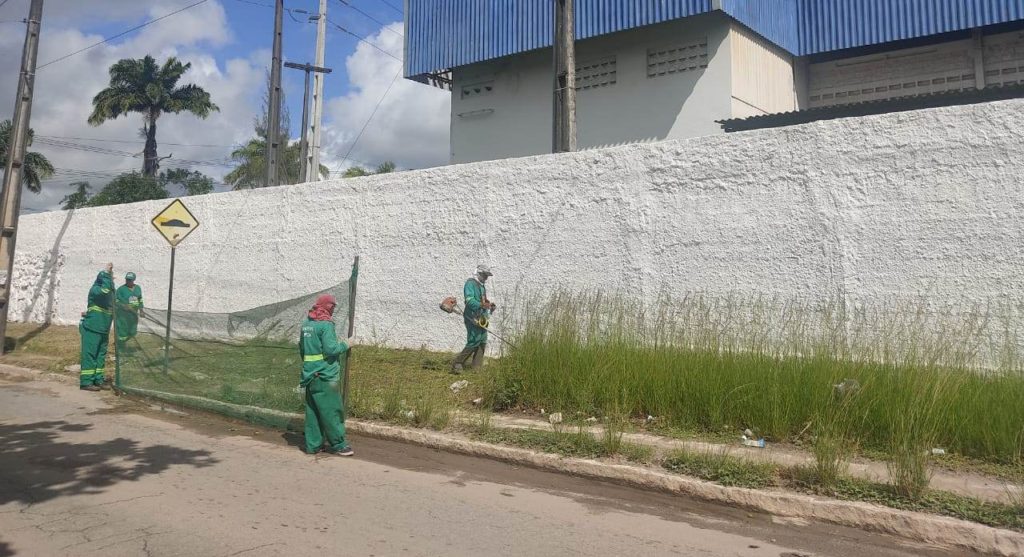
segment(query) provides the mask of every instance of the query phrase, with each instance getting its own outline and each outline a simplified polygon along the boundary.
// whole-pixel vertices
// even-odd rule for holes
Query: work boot
[[[449,373],[453,375],[461,375],[461,374],[463,370],[463,365],[458,363],[456,363],[451,366],[450,371]]]
[[[98,385],[99,389],[104,390],[111,390],[111,388],[109,382],[105,382]]]
[[[101,391],[101,388],[95,385],[82,385],[84,386],[80,386],[80,390],[83,390],[95,392]]]
[[[353,450],[350,446],[346,445],[342,449],[335,451],[327,450],[326,453],[332,455],[337,456],[341,456],[346,457],[355,455]]]

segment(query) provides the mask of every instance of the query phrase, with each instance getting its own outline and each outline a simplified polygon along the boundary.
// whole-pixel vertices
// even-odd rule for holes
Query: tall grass
[[[598,294],[576,295],[560,293],[519,316],[515,345],[499,363],[487,396],[496,407],[537,406],[558,411],[604,415],[619,413],[635,416],[655,415],[677,426],[718,431],[724,426],[753,429],[771,440],[789,440],[806,431],[841,444],[853,440],[865,447],[907,459],[893,468],[894,475],[919,475],[908,455],[922,455],[933,446],[997,462],[1021,462],[1024,435],[1024,377],[1012,319],[995,319],[998,309],[937,307],[920,300],[897,300],[869,308],[846,309],[842,304],[814,304],[767,298],[689,296],[680,300],[663,298],[651,305],[634,305],[621,298]],[[828,407],[834,402],[833,385],[852,378],[861,386],[857,395],[846,402],[839,415]],[[837,454],[836,474],[845,455]]]

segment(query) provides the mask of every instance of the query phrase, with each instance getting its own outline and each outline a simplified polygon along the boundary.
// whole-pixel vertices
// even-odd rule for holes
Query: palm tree
[[[264,186],[266,181],[266,141],[260,137],[249,140],[246,144],[231,153],[231,159],[239,164],[224,179],[225,183],[232,185],[234,190],[255,188]],[[301,145],[297,142],[289,142],[285,148],[280,163],[280,179],[282,184],[292,184],[298,182],[301,162]],[[327,166],[320,164],[320,176],[311,179],[326,179],[329,175],[329,170]]]
[[[61,208],[65,210],[74,209],[88,206],[90,195],[89,197],[90,184],[83,181],[70,184],[72,187],[76,188],[74,192],[64,197],[61,201]]]
[[[27,152],[22,169],[22,185],[33,193],[39,193],[41,189],[41,181],[52,176],[55,170],[46,157],[37,152]],[[0,122],[0,164],[5,170],[8,160],[8,151],[13,127],[11,119]],[[34,131],[30,129],[28,133],[28,145],[32,144],[34,136]]]
[[[148,55],[141,59],[122,59],[111,66],[109,86],[97,94],[93,100],[94,109],[88,120],[89,124],[97,126],[107,121],[132,113],[142,113],[144,122],[143,133],[145,137],[143,176],[156,177],[159,166],[156,137],[157,121],[162,114],[188,112],[205,119],[210,113],[220,109],[212,102],[208,92],[194,84],[178,86],[179,79],[191,67],[190,63],[181,63],[176,57],[170,57],[160,67],[152,56]]]

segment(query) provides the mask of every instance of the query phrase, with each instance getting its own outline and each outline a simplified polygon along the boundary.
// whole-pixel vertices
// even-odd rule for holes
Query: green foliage
[[[778,467],[768,463],[755,463],[729,456],[725,451],[697,453],[685,450],[677,450],[668,455],[663,462],[663,467],[670,471],[718,483],[727,486],[754,488],[762,488],[777,485]]]
[[[109,68],[110,84],[93,98],[93,111],[87,120],[90,125],[98,126],[109,120],[135,113],[142,114],[144,126],[143,133],[146,138],[144,154],[143,175],[155,178],[158,168],[156,133],[157,120],[165,113],[175,114],[188,112],[204,119],[219,108],[212,101],[208,92],[194,84],[178,85],[179,80],[191,67],[191,63],[183,63],[171,56],[160,66],[152,56],[148,55],[140,59],[122,59]]]
[[[394,172],[397,168],[394,162],[390,161],[384,161],[378,165],[374,171],[370,171],[360,166],[354,166],[350,167],[343,173],[342,177],[345,178],[362,177],[377,174],[385,174]]]
[[[54,175],[55,169],[46,157],[39,153],[28,151],[25,157],[25,163],[22,169],[22,186],[36,194],[41,191],[41,181]],[[8,160],[8,153],[13,127],[12,120],[0,121],[0,168],[5,169],[0,175],[5,171]],[[28,133],[28,147],[32,144],[34,137],[34,132],[31,128]]]
[[[69,210],[88,206],[89,202],[89,194],[90,184],[87,182],[73,182],[71,186],[76,188],[74,192],[64,197],[61,201],[61,208],[65,210]]]
[[[496,362],[495,377],[486,384],[488,401],[496,407],[557,408],[568,414],[606,415],[617,409],[628,416],[657,416],[660,423],[683,430],[709,432],[754,430],[771,441],[799,441],[807,434],[832,439],[832,448],[820,447],[833,454],[837,475],[846,456],[839,451],[853,441],[859,447],[889,454],[922,455],[934,446],[986,461],[1012,463],[1021,460],[1024,440],[1024,375],[1017,356],[1000,358],[1000,369],[980,370],[972,366],[976,355],[1013,352],[1013,346],[988,346],[989,339],[1012,338],[997,331],[999,307],[969,309],[953,322],[935,322],[930,312],[896,301],[879,309],[844,316],[839,306],[804,305],[776,300],[690,297],[682,300],[663,299],[648,307],[598,294],[583,296],[560,294],[512,318],[516,347]],[[858,381],[861,391],[842,412],[846,423],[822,421],[833,398],[833,386],[848,378]],[[909,483],[923,477],[921,461],[907,463]]]
[[[145,176],[136,171],[123,174],[115,178],[96,194],[89,199],[88,205],[92,207],[130,203],[141,201],[167,198],[169,193],[157,178]]]
[[[178,168],[164,171],[159,175],[159,182],[165,187],[172,185],[180,186],[184,191],[186,196],[201,195],[211,193],[214,189],[214,183],[213,179],[198,171],[193,171]]]

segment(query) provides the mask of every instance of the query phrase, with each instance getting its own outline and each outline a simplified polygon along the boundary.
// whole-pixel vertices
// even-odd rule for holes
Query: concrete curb
[[[951,518],[893,509],[873,504],[835,500],[788,492],[730,487],[641,467],[567,457],[475,441],[463,437],[423,430],[417,430],[351,419],[345,423],[350,432],[379,439],[409,443],[431,448],[502,461],[547,470],[696,498],[707,501],[744,508],[783,517],[808,519],[890,534],[910,540],[945,548],[967,549],[1003,557],[1024,556],[1024,534]],[[141,389],[125,389],[130,393],[215,412],[262,424],[284,426],[301,422],[302,415],[226,403],[185,395],[174,395]],[[72,382],[65,376],[0,365],[0,370],[23,375],[29,374],[44,379]]]

